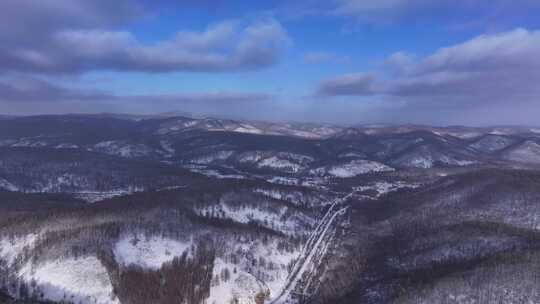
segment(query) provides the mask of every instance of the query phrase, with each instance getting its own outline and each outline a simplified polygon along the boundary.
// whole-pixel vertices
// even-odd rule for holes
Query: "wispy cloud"
[[[375,78],[373,75],[360,73],[358,74],[347,74],[338,76],[322,81],[319,85],[317,89],[316,95],[321,96],[364,96],[373,95],[377,93],[375,86]]]
[[[532,0],[494,0],[490,1],[480,0],[381,0],[377,1],[355,0],[292,0],[282,7],[283,15],[298,18],[318,16],[345,18],[352,20],[361,25],[379,25],[406,24],[428,20],[437,20],[439,27],[457,29],[472,26],[476,28],[497,27],[501,25],[506,28],[512,24],[511,20],[519,22],[520,17],[533,11],[537,14],[540,7],[540,2]],[[349,23],[348,28],[356,28]]]

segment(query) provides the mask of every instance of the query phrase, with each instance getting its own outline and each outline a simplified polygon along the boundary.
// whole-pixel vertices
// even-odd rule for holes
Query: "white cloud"
[[[489,104],[507,101],[525,101],[540,95],[540,88],[537,84],[540,80],[540,31],[529,31],[522,28],[498,34],[480,36],[463,43],[440,49],[428,56],[416,60],[412,57],[401,53],[392,55],[386,62],[386,66],[390,66],[396,73],[388,78],[380,70],[368,75],[364,74],[343,75],[328,79],[320,83],[317,91],[329,95],[344,96],[342,95],[359,96],[377,94],[405,98],[412,104],[416,98],[423,100],[428,99],[433,103],[468,105]]]
[[[148,45],[141,42],[129,32],[121,31],[87,30],[63,30],[55,33],[47,44],[28,47],[0,50],[0,66],[5,70],[45,73],[75,73],[98,70],[138,71],[153,72],[190,71],[199,72],[217,72],[251,70],[264,68],[277,63],[288,47],[290,39],[282,25],[273,19],[247,24],[224,22],[210,26],[203,31],[179,31],[174,38]]]

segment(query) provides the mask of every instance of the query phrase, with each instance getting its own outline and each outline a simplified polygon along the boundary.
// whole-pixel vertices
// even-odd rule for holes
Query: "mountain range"
[[[21,303],[145,304],[150,303],[228,304],[233,303],[317,303],[540,303],[540,151],[540,128],[518,126],[473,127],[456,126],[442,127],[385,124],[345,126],[311,123],[283,123],[169,115],[152,116],[98,115],[5,116],[0,122],[0,302]]]

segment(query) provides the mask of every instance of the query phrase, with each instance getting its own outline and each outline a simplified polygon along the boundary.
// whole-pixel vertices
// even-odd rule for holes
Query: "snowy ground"
[[[174,155],[176,152],[177,151],[173,148],[172,143],[171,143],[167,141],[164,140],[160,141],[161,148],[166,152],[165,156],[170,157],[174,156]]]
[[[439,162],[447,165],[456,166],[467,166],[479,163],[477,161],[473,161],[455,158],[445,155],[436,154],[428,153],[419,154],[415,154],[407,155],[395,162],[401,166],[413,168],[426,169],[433,168],[436,162]]]
[[[35,243],[37,239],[38,235],[36,234],[29,234],[23,237],[13,238],[4,237],[0,239],[0,259],[6,261],[8,265],[12,264],[18,256],[22,254],[25,248],[31,249]]]
[[[70,258],[33,265],[29,263],[22,268],[20,272],[20,277],[28,283],[35,282],[35,288],[30,285],[30,289],[34,289],[39,293],[43,293],[43,298],[53,301],[86,304],[109,304],[120,303],[113,297],[113,289],[106,269],[96,257],[86,257],[77,259]]]
[[[18,187],[14,185],[8,181],[2,178],[0,178],[0,189],[6,190],[9,191],[19,191]]]
[[[192,160],[193,163],[200,164],[209,164],[218,161],[222,161],[227,159],[233,155],[235,151],[219,151],[217,152],[201,156],[196,158]]]
[[[176,240],[154,236],[148,238],[143,235],[136,235],[138,236],[125,237],[120,240],[115,246],[113,251],[115,258],[119,264],[126,266],[133,265],[137,265],[142,267],[152,269],[159,269],[165,262],[172,261],[174,257],[181,256],[185,252],[190,253],[190,249],[192,245],[192,241],[182,242]]]
[[[259,168],[273,169],[277,171],[292,173],[296,173],[307,168],[307,164],[314,161],[312,157],[304,155],[286,152],[278,152],[251,151],[240,154],[237,158],[238,163],[255,165]]]
[[[373,161],[363,160],[353,160],[353,161],[339,165],[332,166],[328,168],[318,168],[310,171],[313,175],[329,175],[335,177],[343,178],[347,178],[369,173],[376,172],[380,172],[393,171],[394,169],[381,163]]]
[[[279,158],[275,156],[269,158],[267,158],[260,161],[257,165],[260,168],[269,168],[281,170],[288,172],[297,172],[301,170],[302,166],[296,163],[294,163],[288,160]]]
[[[274,207],[270,210],[266,210],[262,207],[248,206],[231,207],[231,206],[222,203],[222,204],[211,206],[197,210],[198,214],[205,217],[212,217],[232,220],[238,223],[246,224],[251,222],[255,222],[264,227],[278,231],[288,235],[296,235],[303,224],[311,223],[311,219],[297,212],[290,211],[288,207],[284,206],[278,208]]]
[[[221,179],[244,179],[247,177],[246,176],[238,174],[223,174],[215,170],[202,167],[187,166],[184,168],[186,168],[192,172],[202,174],[206,176]]]
[[[538,143],[531,141],[526,141],[526,142],[511,150],[506,153],[505,158],[509,160],[520,162],[529,163],[533,163],[537,164],[540,163],[540,146]]]
[[[134,187],[130,189],[121,189],[109,191],[88,191],[73,193],[76,198],[83,200],[89,203],[93,203],[112,198],[122,196],[128,195],[136,192],[145,191],[141,188]]]
[[[276,184],[285,185],[297,185],[300,183],[299,179],[295,178],[288,177],[274,176],[266,179],[268,182]]]
[[[206,303],[211,304],[225,304],[234,303],[255,304],[255,297],[258,293],[262,293],[266,294],[269,300],[276,297],[287,281],[287,277],[289,273],[289,267],[298,255],[298,250],[288,251],[279,248],[277,241],[270,241],[265,244],[258,241],[254,242],[245,241],[234,244],[230,244],[231,248],[228,248],[227,252],[233,252],[242,257],[236,262],[229,256],[224,256],[217,258],[214,267],[213,274],[214,278],[211,285],[210,296]],[[229,280],[224,280],[223,272],[228,272],[230,276]],[[254,260],[257,265],[253,266]],[[235,300],[239,302],[231,302]]]
[[[487,152],[493,152],[504,149],[509,146],[514,142],[513,139],[501,136],[491,135],[484,137],[473,143],[469,146],[477,150]]]
[[[208,304],[226,304],[230,303],[247,304],[255,304],[255,297],[258,293],[267,291],[266,290],[264,283],[260,282],[252,275],[242,270],[239,270],[236,265],[224,261],[220,259],[216,259],[213,271],[213,279],[210,291],[210,295],[206,302]],[[230,278],[225,281],[223,274],[226,270],[230,274]]]
[[[353,190],[357,192],[362,192],[371,190],[376,192],[375,198],[377,198],[385,194],[404,188],[416,188],[420,185],[407,183],[405,182],[399,181],[397,182],[377,182],[362,186],[354,187]]]

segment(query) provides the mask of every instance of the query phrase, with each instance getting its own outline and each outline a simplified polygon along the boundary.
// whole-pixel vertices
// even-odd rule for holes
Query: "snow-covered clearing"
[[[297,172],[301,170],[302,166],[298,164],[288,160],[279,158],[277,156],[273,156],[262,160],[258,163],[257,162],[257,167],[262,168],[269,168],[281,170],[289,172]]]
[[[278,207],[274,207],[270,210],[262,207],[250,206],[243,206],[233,207],[223,203],[222,204],[210,206],[197,210],[198,214],[203,217],[229,219],[238,223],[247,224],[251,222],[254,222],[264,227],[278,231],[288,235],[296,235],[303,224],[310,223],[311,219],[303,214],[291,211],[286,206]]]
[[[206,303],[209,304],[229,304],[234,298],[238,303],[255,304],[255,296],[259,293],[263,293],[270,298],[276,297],[285,285],[287,281],[289,267],[298,255],[298,250],[289,251],[283,248],[280,248],[279,239],[271,239],[264,243],[259,241],[252,242],[246,239],[226,245],[228,254],[217,258],[214,265],[210,296]]]
[[[221,179],[244,179],[247,177],[246,176],[238,174],[223,174],[215,170],[203,168],[185,167],[187,168],[192,172],[197,173],[210,177]]]
[[[174,257],[181,256],[185,252],[190,253],[190,249],[192,245],[192,240],[184,242],[176,240],[154,236],[148,238],[143,235],[138,235],[134,237],[125,237],[118,241],[113,250],[116,261],[124,266],[135,265],[151,269],[158,269],[166,262],[172,261]]]
[[[89,203],[93,203],[97,202],[116,197],[124,196],[132,194],[138,192],[144,191],[144,189],[139,187],[133,187],[128,189],[120,189],[108,191],[84,191],[72,193],[76,198],[83,200]]]
[[[226,160],[234,154],[234,151],[220,151],[216,152],[201,156],[193,159],[192,162],[198,164],[209,164],[218,161],[222,161]]]
[[[376,172],[381,172],[394,171],[394,169],[381,163],[373,161],[365,160],[354,160],[344,164],[332,166],[328,168],[320,168],[312,170],[312,173],[316,175],[327,174],[336,177],[343,178],[347,178],[369,173]]]
[[[119,303],[117,299],[114,299],[112,286],[106,269],[96,257],[91,256],[77,259],[73,258],[68,258],[55,261],[48,261],[44,263],[35,265],[29,263],[22,268],[20,272],[20,276],[26,283],[35,282],[35,289],[43,294],[44,298],[52,301],[63,302],[89,304],[110,304]],[[32,288],[32,284],[28,284]]]
[[[230,303],[247,304],[256,304],[255,298],[258,293],[267,291],[266,286],[252,275],[251,274],[239,269],[235,264],[228,263],[219,258],[215,260],[213,272],[213,278],[210,290],[210,295],[205,302],[208,304],[226,304]],[[229,276],[226,280],[225,278],[224,272],[227,272]]]
[[[374,190],[377,194],[375,196],[377,198],[385,194],[405,188],[411,188],[413,189],[418,187],[420,185],[407,183],[402,181],[396,182],[377,182],[373,183],[363,186],[354,187],[353,190],[359,192]]]

